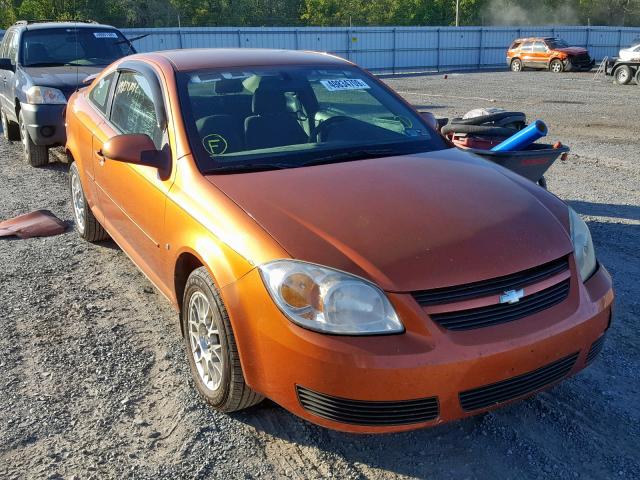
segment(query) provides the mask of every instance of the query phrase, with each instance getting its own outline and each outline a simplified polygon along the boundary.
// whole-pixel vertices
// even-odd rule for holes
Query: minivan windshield
[[[178,78],[181,106],[191,146],[200,170],[204,172],[241,171],[284,168],[438,150],[448,147],[441,137],[424,122],[421,117],[394,96],[378,81],[357,68],[349,66],[332,67],[283,66],[277,67],[233,68],[179,73]]]
[[[70,28],[48,28],[28,30],[23,33],[20,57],[20,64],[25,67],[70,65],[75,66],[105,66],[120,58],[133,52],[128,42],[120,32],[114,29],[82,28],[68,27]]]

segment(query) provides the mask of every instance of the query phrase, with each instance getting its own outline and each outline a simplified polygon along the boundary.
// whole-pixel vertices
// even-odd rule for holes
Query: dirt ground
[[[211,412],[200,399],[191,384],[174,310],[112,242],[93,245],[80,240],[72,230],[54,238],[0,241],[0,478],[340,478],[518,479],[525,478],[640,479],[640,350],[637,324],[640,315],[640,124],[638,120],[640,86],[617,87],[607,82],[592,82],[592,74],[482,72],[478,73],[393,77],[384,79],[413,103],[440,116],[457,117],[472,108],[498,106],[526,112],[529,119],[540,118],[548,124],[551,141],[560,140],[573,148],[569,161],[556,163],[548,175],[549,189],[574,206],[590,224],[599,259],[613,275],[617,297],[614,323],[600,358],[588,369],[548,392],[487,415],[426,430],[382,436],[357,436],[334,432],[304,422],[269,401],[244,412],[228,415]],[[67,166],[58,162],[37,170],[22,163],[18,145],[0,141],[0,219],[46,207],[71,224],[72,216],[67,186]]]

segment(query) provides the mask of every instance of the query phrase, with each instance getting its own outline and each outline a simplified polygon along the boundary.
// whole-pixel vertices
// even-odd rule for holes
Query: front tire
[[[108,239],[109,236],[92,212],[84,194],[76,162],[72,162],[69,171],[69,184],[75,223],[75,229],[80,237],[90,242],[95,242]]]
[[[512,72],[520,73],[523,69],[523,65],[521,60],[516,58],[511,61],[510,68]]]
[[[181,312],[181,320],[189,365],[198,391],[208,404],[217,410],[224,412],[231,412],[247,408],[262,401],[263,397],[254,391],[246,384],[243,373],[232,327],[225,307],[214,283],[206,268],[200,267],[192,272],[186,283]]]
[[[22,111],[19,112],[19,120],[20,136],[22,141],[24,156],[27,163],[33,167],[40,167],[48,164],[49,159],[47,146],[37,145],[31,139],[25,124]]]
[[[555,59],[550,62],[549,66],[549,70],[553,73],[559,73],[563,72],[564,68],[564,65],[562,61],[558,59]]]
[[[633,77],[633,74],[631,70],[628,65],[624,65],[617,68],[614,73],[614,82],[618,85],[626,85],[630,82]]]

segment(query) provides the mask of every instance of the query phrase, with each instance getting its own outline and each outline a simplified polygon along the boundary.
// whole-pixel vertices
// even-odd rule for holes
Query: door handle
[[[96,150],[96,154],[99,158],[99,165],[102,166],[103,166],[105,162],[105,158],[103,153],[101,149],[100,148],[97,152]]]

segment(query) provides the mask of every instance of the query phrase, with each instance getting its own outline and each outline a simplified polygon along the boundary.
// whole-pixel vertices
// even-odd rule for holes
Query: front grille
[[[591,61],[590,56],[587,54],[581,54],[583,55],[578,55],[570,57],[570,62],[574,65],[588,65]]]
[[[421,306],[425,306],[456,302],[469,299],[501,294],[508,290],[515,290],[544,280],[569,269],[568,257],[563,257],[551,262],[529,269],[512,274],[491,279],[462,285],[433,289],[424,291],[414,292],[413,296]]]
[[[589,351],[587,355],[586,363],[589,364],[599,355],[602,350],[604,343],[605,339],[605,335],[600,336],[591,346]]]
[[[342,423],[372,426],[381,426],[411,424],[429,421],[439,417],[439,407],[437,397],[403,401],[363,401],[340,398],[319,393],[300,386],[296,386],[297,395],[300,403],[304,409],[322,418]]]
[[[560,303],[566,299],[569,292],[570,280],[568,279],[553,286],[523,298],[517,303],[505,303],[470,309],[434,314],[430,315],[431,319],[448,330],[459,331],[491,326],[517,320],[549,308]]]
[[[466,411],[471,411],[491,406],[503,402],[514,399],[533,392],[562,378],[570,372],[578,357],[579,351],[557,361],[528,373],[486,386],[461,392],[459,397],[462,408]]]

